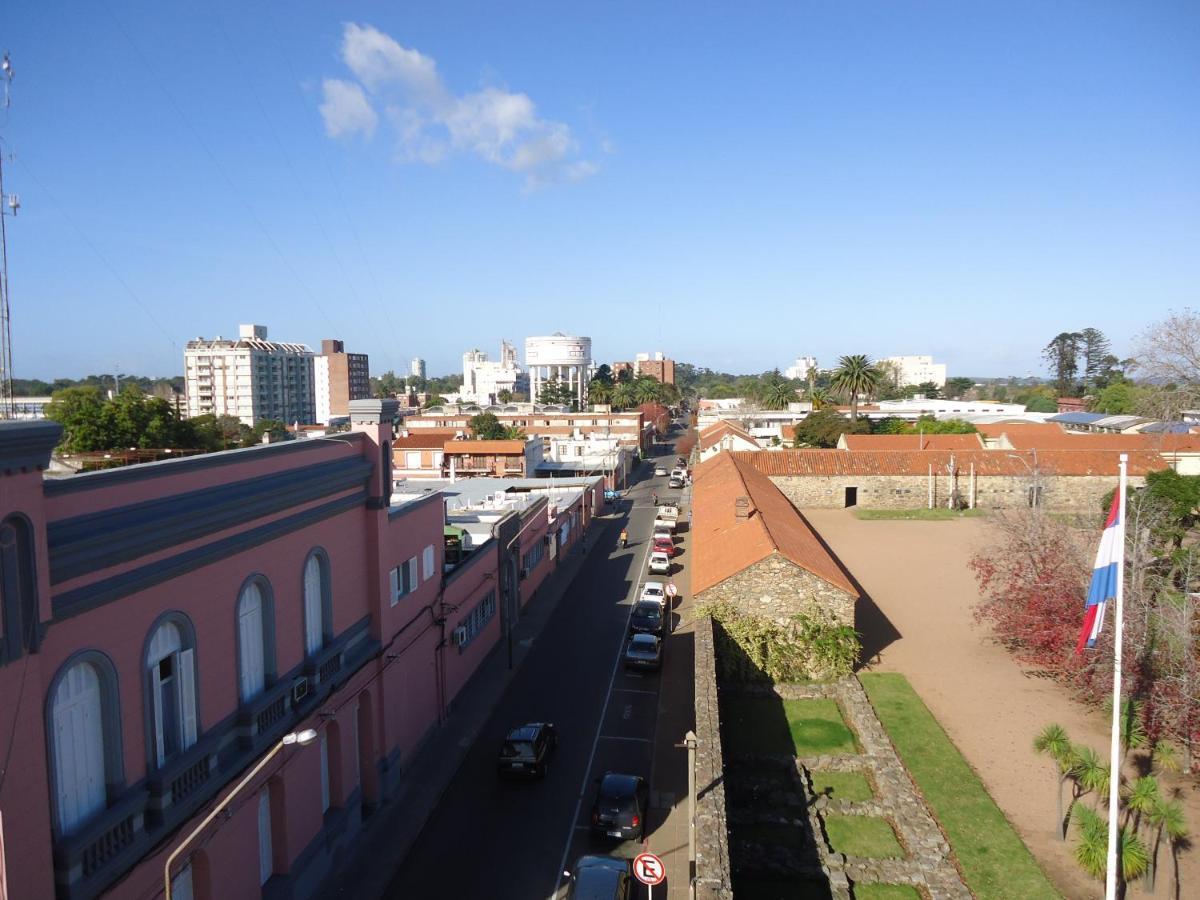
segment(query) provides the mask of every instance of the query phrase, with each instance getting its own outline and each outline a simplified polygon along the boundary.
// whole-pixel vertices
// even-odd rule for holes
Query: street
[[[568,595],[561,600],[466,757],[455,778],[386,891],[385,897],[548,898],[563,894],[561,873],[585,852],[632,857],[643,848],[640,843],[599,842],[588,834],[588,818],[598,779],[606,771],[640,775],[651,781],[659,698],[659,673],[625,672],[621,659],[629,617],[641,583],[647,578],[646,566],[654,517],[650,494],[656,491],[663,502],[679,493],[666,490],[665,479],[650,477],[651,465],[643,463],[644,477],[628,491],[611,519],[596,519],[588,536],[588,556]],[[554,722],[561,740],[546,777],[542,781],[514,782],[497,778],[496,756],[508,729],[528,721]],[[629,547],[622,550],[617,537],[623,524],[629,529]]]

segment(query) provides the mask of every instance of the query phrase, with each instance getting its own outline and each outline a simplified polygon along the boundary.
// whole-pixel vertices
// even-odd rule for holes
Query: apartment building
[[[290,423],[312,424],[315,418],[313,350],[304,344],[268,341],[266,326],[250,324],[239,326],[239,338],[225,339],[219,336],[211,340],[200,338],[188,342],[184,350],[185,382],[188,417],[208,414],[233,416],[250,427],[263,418]]]
[[[42,476],[62,430],[52,422],[0,422],[0,558],[6,582],[0,597],[0,746],[11,747],[0,789],[0,868],[9,897],[29,900],[161,897],[164,863],[216,801],[261,760],[265,767],[171,864],[173,896],[198,900],[286,897],[305,900],[322,892],[335,860],[357,840],[373,811],[396,797],[402,769],[449,712],[532,589],[556,564],[553,555],[578,538],[603,496],[599,478],[578,486],[573,497],[492,508],[466,545],[455,537],[442,490],[393,493],[390,460],[394,400],[351,403],[352,432],[52,480]],[[309,729],[317,733],[307,746],[281,740]]]
[[[370,398],[369,373],[369,360],[367,354],[345,353],[343,341],[327,339],[322,341],[321,354],[313,358],[315,419],[318,423],[328,425],[333,418],[348,416],[350,401]]]
[[[931,382],[940,388],[945,386],[947,375],[947,365],[934,363],[932,356],[893,356],[878,361],[894,368],[898,386],[918,385]]]
[[[487,353],[476,349],[463,353],[463,385],[458,394],[463,401],[490,405],[499,401],[499,394],[506,391],[510,393],[527,393],[529,388],[529,379],[518,364],[516,347],[507,341],[501,341],[501,357],[498,361],[489,360]]]
[[[539,407],[524,403],[517,411],[497,407],[489,409],[503,426],[520,428],[526,435],[543,437],[545,451],[549,451],[550,437],[585,436],[592,435],[617,437],[622,444],[644,455],[650,450],[653,442],[654,426],[645,422],[643,414],[638,410],[614,413],[610,412],[569,412],[557,407]],[[469,433],[471,418],[481,412],[480,407],[438,407],[404,419],[404,427],[413,435],[423,429],[435,429]]]
[[[426,379],[426,361],[422,358],[413,358],[410,362],[410,375],[415,378]]]
[[[648,353],[637,353],[633,362],[625,361],[613,363],[612,368],[614,377],[624,371],[630,371],[634,377],[643,376],[652,377],[665,384],[675,384],[675,362],[665,357],[661,350],[652,354]]]

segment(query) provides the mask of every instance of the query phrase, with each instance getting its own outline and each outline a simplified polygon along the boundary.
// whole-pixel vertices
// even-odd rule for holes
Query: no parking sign
[[[665,878],[665,867],[660,858],[651,853],[641,853],[633,860],[633,871],[638,880],[648,886],[648,897],[652,899],[652,887],[661,883]]]

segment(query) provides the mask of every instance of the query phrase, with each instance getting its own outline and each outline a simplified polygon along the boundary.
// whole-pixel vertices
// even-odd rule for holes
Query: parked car
[[[549,762],[558,744],[557,731],[552,723],[527,723],[511,730],[505,740],[501,748],[498,763],[498,772],[502,775],[515,775],[541,777],[546,774]]]
[[[661,636],[665,634],[665,622],[666,612],[663,604],[657,601],[643,600],[636,603],[630,617],[629,630],[631,634],[644,633]]]
[[[640,840],[644,837],[646,811],[648,807],[648,786],[644,778],[637,776],[608,772],[601,779],[591,815],[591,827],[593,834],[626,840]]]
[[[669,535],[661,536],[657,534],[653,537],[652,551],[658,553],[665,553],[669,558],[675,555],[676,549],[673,540]]]
[[[668,481],[668,487],[672,489],[682,489],[685,485],[684,479],[679,476],[671,476]]]
[[[649,580],[644,583],[639,599],[642,600],[652,600],[661,603],[665,605],[667,600],[666,588],[664,583],[656,580]]]
[[[656,574],[670,574],[671,568],[670,558],[665,552],[655,551],[650,553],[649,562],[649,571]]]
[[[677,526],[677,520],[673,519],[656,518],[654,521],[653,526],[656,530],[660,528],[665,528],[672,532],[674,532]]]
[[[654,476],[668,476],[668,471],[665,466],[661,465],[656,465],[654,472]]]
[[[672,519],[677,520],[679,516],[679,509],[676,505],[665,504],[659,506],[657,512],[657,518],[665,520]]]
[[[625,668],[657,670],[661,668],[664,643],[658,636],[646,633],[641,633],[631,636],[627,644],[624,657]]]
[[[567,900],[628,900],[632,895],[631,860],[609,856],[587,855],[577,860],[572,870],[564,873],[569,876]]]
[[[662,537],[672,541],[674,540],[672,529],[668,525],[664,524],[655,527],[653,532],[652,539],[657,539]]]

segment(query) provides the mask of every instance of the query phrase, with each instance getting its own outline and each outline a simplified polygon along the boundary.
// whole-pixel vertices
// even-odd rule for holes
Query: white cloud
[[[374,134],[378,121],[378,116],[368,100],[362,88],[357,83],[336,79],[324,79],[322,87],[324,99],[319,108],[325,125],[326,133],[331,137],[349,136],[360,132],[369,138]]]
[[[558,181],[579,181],[596,173],[597,165],[580,158],[578,143],[567,124],[539,118],[534,102],[528,95],[492,86],[457,96],[445,85],[432,58],[398,43],[395,39],[369,25],[345,24],[340,58],[359,81],[327,80],[321,111],[331,137],[360,132],[370,137],[379,119],[363,88],[383,104],[397,147],[397,159],[406,162],[438,163],[452,152],[468,154],[526,176],[528,186]]]

